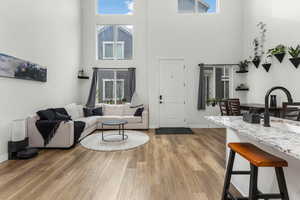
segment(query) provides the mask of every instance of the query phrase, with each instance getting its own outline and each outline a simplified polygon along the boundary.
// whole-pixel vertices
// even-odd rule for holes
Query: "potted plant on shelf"
[[[281,44],[279,45],[278,45],[274,48],[273,49],[269,49],[268,54],[272,55],[276,57],[280,63],[282,62],[285,56],[286,52],[286,46],[285,46]]]
[[[272,55],[268,55],[265,60],[264,64],[262,64],[263,67],[268,73],[272,64],[271,59],[272,61]]]
[[[300,45],[296,45],[298,46],[296,48],[290,47],[289,48],[289,52],[288,50],[289,54],[293,57],[291,58],[290,59],[291,62],[297,69],[300,63],[300,56],[299,58],[300,52]]]
[[[211,98],[207,100],[207,105],[209,106],[210,105],[214,107],[218,104],[219,101],[215,98]]]
[[[242,60],[239,64],[239,71],[237,71],[241,73],[244,72],[248,72],[248,66],[250,62],[251,61],[245,60],[243,62]]]

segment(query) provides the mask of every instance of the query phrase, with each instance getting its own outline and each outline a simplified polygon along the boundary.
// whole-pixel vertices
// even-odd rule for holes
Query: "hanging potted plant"
[[[300,56],[299,58],[300,52],[300,45],[296,45],[298,46],[296,48],[290,47],[289,48],[289,52],[288,50],[289,54],[293,57],[291,58],[290,59],[291,62],[297,69],[300,63]]]
[[[285,46],[280,44],[281,45],[278,45],[274,48],[273,49],[269,49],[268,53],[276,57],[280,63],[282,62],[286,54],[286,48]]]
[[[266,28],[266,24],[262,22],[259,22],[257,25],[257,26],[259,30],[260,36],[260,40],[259,38],[255,38],[253,41],[254,49],[254,57],[252,61],[253,63],[256,67],[257,68],[259,67],[261,60],[261,58],[265,52],[264,51],[264,44],[266,40],[266,32],[267,32]]]
[[[259,67],[261,60],[261,56],[259,54],[259,42],[257,38],[255,38],[253,42],[254,48],[254,57],[252,61],[252,62],[255,66],[257,68]]]
[[[262,64],[263,68],[267,71],[265,72],[269,72],[270,68],[272,64],[271,62],[272,58],[272,56],[270,55],[268,55],[265,60],[264,64]]]
[[[248,66],[250,62],[247,60],[243,60],[245,61],[241,61],[239,64],[239,71],[237,72],[243,73],[244,72],[248,72]]]

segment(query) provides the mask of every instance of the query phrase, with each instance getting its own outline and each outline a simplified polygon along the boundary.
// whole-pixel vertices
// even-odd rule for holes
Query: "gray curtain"
[[[198,97],[198,110],[205,110],[206,108],[205,92],[206,88],[205,79],[204,70],[205,70],[203,65],[201,65],[200,68],[199,86]]]
[[[129,90],[130,102],[136,89],[136,69],[134,68],[130,68],[128,69],[129,75],[128,73],[129,81]]]
[[[91,86],[88,99],[86,106],[86,107],[90,108],[94,108],[96,103],[96,99],[97,87],[98,71],[97,69],[94,69],[93,74]]]

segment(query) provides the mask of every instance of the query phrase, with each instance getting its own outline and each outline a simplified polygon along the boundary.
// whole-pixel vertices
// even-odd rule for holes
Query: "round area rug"
[[[116,151],[127,150],[135,148],[143,145],[147,143],[150,139],[148,135],[142,132],[137,131],[125,130],[125,134],[128,135],[128,139],[124,141],[118,142],[108,142],[102,141],[102,133],[101,131],[94,134],[90,135],[85,138],[80,142],[82,146],[88,149],[100,151]],[[115,136],[117,140],[118,139],[120,138],[116,135],[120,132],[114,130],[112,131],[105,131],[104,134],[105,138],[110,138],[108,139],[113,140]]]

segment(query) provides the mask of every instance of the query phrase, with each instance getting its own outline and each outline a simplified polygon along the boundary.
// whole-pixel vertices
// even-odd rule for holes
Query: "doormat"
[[[155,129],[155,133],[158,135],[165,135],[180,134],[194,134],[191,128],[176,128],[164,127],[166,128],[161,128]]]

